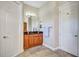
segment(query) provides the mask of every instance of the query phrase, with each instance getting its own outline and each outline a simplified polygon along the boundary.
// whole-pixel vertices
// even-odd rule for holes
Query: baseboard
[[[24,50],[21,51],[12,56],[13,57],[15,57],[24,51]]]
[[[52,51],[56,51],[55,50],[59,49],[59,47],[55,48],[53,48],[50,46],[46,44],[44,44],[42,45],[52,50]]]
[[[67,51],[66,49],[61,47],[60,49],[63,51],[65,51],[65,52],[70,54],[75,57],[78,57],[78,55],[76,55]]]

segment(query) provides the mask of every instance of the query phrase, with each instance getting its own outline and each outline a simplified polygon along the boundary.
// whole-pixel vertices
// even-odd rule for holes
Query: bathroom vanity
[[[43,32],[41,31],[32,31],[34,32],[30,31],[32,32],[24,32],[24,49],[30,48],[36,46],[42,45],[43,41]]]

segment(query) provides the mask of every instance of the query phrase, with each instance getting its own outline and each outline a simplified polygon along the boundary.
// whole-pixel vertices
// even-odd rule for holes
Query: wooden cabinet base
[[[37,46],[42,45],[43,41],[43,34],[42,33],[40,34],[25,34],[24,37],[24,49],[25,49]]]

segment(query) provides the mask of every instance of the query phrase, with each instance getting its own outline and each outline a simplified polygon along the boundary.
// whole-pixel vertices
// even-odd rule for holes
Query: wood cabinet
[[[24,49],[29,48],[40,45],[42,45],[43,41],[43,34],[41,33],[37,33],[39,34],[25,34],[24,37]]]

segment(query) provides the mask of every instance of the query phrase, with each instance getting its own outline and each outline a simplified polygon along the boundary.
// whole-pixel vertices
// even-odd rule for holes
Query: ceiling
[[[46,1],[24,1],[24,4],[27,4],[34,7],[39,8],[45,4],[46,3],[48,2]]]

